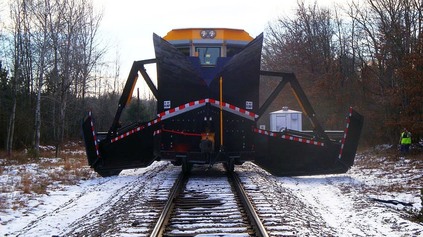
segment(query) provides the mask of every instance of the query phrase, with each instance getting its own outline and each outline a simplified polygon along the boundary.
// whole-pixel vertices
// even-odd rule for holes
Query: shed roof
[[[287,109],[284,109],[276,111],[269,113],[272,114],[285,114],[283,113],[288,114],[297,113],[301,113],[303,112],[289,109],[285,110]]]

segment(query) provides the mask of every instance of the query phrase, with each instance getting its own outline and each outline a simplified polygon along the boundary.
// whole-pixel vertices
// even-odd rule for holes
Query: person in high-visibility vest
[[[401,132],[400,142],[401,148],[401,153],[408,153],[411,143],[411,133],[405,128],[404,127],[402,134]]]

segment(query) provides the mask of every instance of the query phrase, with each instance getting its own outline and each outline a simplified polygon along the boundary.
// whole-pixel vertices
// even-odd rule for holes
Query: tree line
[[[316,3],[308,5],[298,2],[294,17],[282,17],[270,23],[267,29],[263,57],[263,67],[268,70],[291,71],[295,72],[324,124],[324,127],[340,127],[337,121],[345,122],[338,116],[346,114],[346,108],[351,105],[366,117],[361,141],[368,144],[384,142],[398,143],[401,128],[406,128],[414,133],[416,140],[423,132],[423,0],[363,0],[351,2],[347,5],[328,8],[320,7]]]
[[[80,125],[82,117],[88,110],[92,110],[100,118],[106,118],[98,121],[97,126],[101,129],[107,130],[107,118],[113,118],[113,109],[117,104],[121,87],[118,82],[118,62],[108,61],[104,57],[107,50],[99,35],[99,27],[103,16],[101,12],[95,12],[92,1],[78,0],[22,0],[8,2],[8,8],[11,15],[6,24],[5,18],[0,18],[4,26],[0,33],[1,48],[0,73],[0,143],[9,154],[15,149],[26,148],[38,154],[40,143],[56,145],[58,151],[65,140],[72,139],[81,139]]]
[[[400,128],[406,127],[415,134],[423,134],[423,57],[422,12],[423,4],[422,0],[364,0],[350,2],[347,6],[326,8],[320,7],[316,3],[308,5],[299,1],[294,16],[281,18],[270,23],[265,32],[265,41],[262,58],[262,67],[266,70],[295,72],[325,128],[342,128],[347,107],[351,105],[365,116],[364,142],[397,142]],[[81,138],[80,127],[82,117],[90,109],[97,116],[96,129],[106,131],[113,118],[122,87],[119,81],[119,62],[105,58],[107,50],[98,31],[103,15],[95,10],[92,2],[84,0],[20,0],[8,2],[9,17],[0,16],[0,56],[0,144],[9,154],[15,149],[27,148],[38,154],[40,143],[56,145],[58,151],[65,140]],[[129,120],[139,120],[151,114],[154,109],[154,101],[150,98],[132,103],[124,116]],[[287,102],[282,101],[279,108]]]

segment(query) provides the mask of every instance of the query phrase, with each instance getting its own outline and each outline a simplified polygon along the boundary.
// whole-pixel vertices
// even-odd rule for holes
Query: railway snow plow
[[[189,28],[172,30],[164,38],[153,35],[156,58],[134,62],[118,104],[117,111],[109,131],[105,132],[96,132],[93,117],[90,112],[83,122],[82,127],[89,165],[102,176],[118,175],[123,169],[146,167],[156,160],[169,160],[175,165],[181,165],[184,171],[189,171],[194,164],[211,165],[223,162],[229,170],[233,170],[235,165],[240,165],[246,161],[251,161],[275,175],[282,176],[327,174],[334,173],[344,173],[353,165],[364,118],[351,107],[348,112],[345,131],[340,139],[331,139],[321,126],[311,105],[293,73],[273,72],[260,70],[261,51],[263,40],[262,34],[253,39],[247,32],[238,29],[216,28],[211,29]],[[270,131],[257,128],[257,122],[282,90],[289,83],[294,94],[303,111],[313,126],[313,133],[285,129],[281,131]],[[139,75],[143,78],[157,101],[157,117],[150,121],[142,121],[120,128],[120,118],[123,110],[129,102]],[[259,84],[262,75],[279,78],[279,84],[265,101],[259,103]],[[157,82],[155,85],[144,67],[148,64],[156,64],[157,72]]]

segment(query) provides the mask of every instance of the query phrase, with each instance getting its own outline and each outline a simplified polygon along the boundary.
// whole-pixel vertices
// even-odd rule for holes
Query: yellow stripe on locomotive
[[[211,28],[207,29],[201,28],[188,28],[186,29],[175,29],[167,33],[164,39],[173,45],[186,56],[199,57],[202,66],[215,66],[218,57],[231,57],[241,51],[243,47],[253,40],[253,38],[246,31],[238,29],[220,28]]]

